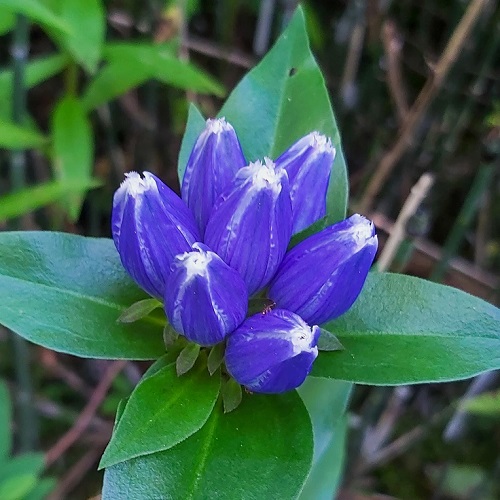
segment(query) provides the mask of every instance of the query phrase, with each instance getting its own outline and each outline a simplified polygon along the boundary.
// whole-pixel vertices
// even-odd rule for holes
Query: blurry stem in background
[[[406,118],[408,113],[408,107],[406,93],[404,86],[401,65],[401,52],[403,45],[401,36],[394,21],[386,20],[382,27],[382,40],[386,59],[388,87],[397,112],[399,123],[402,124]]]
[[[466,232],[470,225],[479,207],[479,205],[485,191],[489,185],[494,171],[494,166],[490,164],[485,165],[481,165],[472,185],[452,228],[445,242],[440,260],[435,266],[430,277],[431,281],[439,282],[441,281],[447,269],[449,261],[457,252]]]
[[[382,252],[377,262],[377,270],[381,271],[388,271],[401,244],[404,240],[406,236],[406,228],[409,220],[414,215],[431,188],[434,182],[434,177],[431,173],[426,173],[421,176],[419,180],[412,188],[411,192],[401,210],[390,234],[389,238],[385,244]]]
[[[440,89],[452,66],[461,53],[466,42],[475,24],[490,0],[472,0],[468,5],[467,9],[452,35],[445,49],[434,68],[432,73],[428,79],[410,110],[408,116],[400,130],[398,137],[391,149],[386,152],[377,167],[357,208],[362,213],[368,213],[372,207],[376,197],[392,171],[402,156],[411,145],[417,128],[434,98]]]
[[[340,86],[340,92],[343,104],[346,109],[350,109],[354,107],[357,99],[356,80],[364,42],[366,27],[365,13],[366,7],[364,0],[355,0],[356,22],[352,29],[346,60]]]
[[[35,449],[38,443],[38,425],[36,412],[33,403],[33,392],[30,368],[30,352],[28,343],[22,338],[11,331],[11,340],[14,353],[14,360],[16,377],[20,390],[17,401],[18,405],[20,427],[19,438],[19,451],[26,451]],[[23,125],[26,115],[26,104],[27,92],[24,80],[29,48],[29,26],[28,21],[23,15],[18,15],[12,41],[11,52],[13,71],[12,119],[15,124]],[[11,151],[11,163],[10,167],[11,187],[13,191],[21,189],[26,185],[26,170],[25,151]],[[19,220],[15,223],[19,227]]]
[[[253,43],[253,51],[258,56],[264,55],[268,48],[270,43],[276,0],[261,0],[255,33]]]
[[[73,96],[77,96],[78,92],[78,67],[74,59],[70,57],[68,65],[65,72],[65,89],[67,94]]]
[[[490,371],[482,374],[473,379],[464,395],[460,400],[457,410],[445,428],[443,434],[443,439],[446,441],[455,441],[461,438],[466,429],[468,418],[470,415],[464,408],[466,402],[476,396],[494,387],[494,386],[499,376],[499,371]]]

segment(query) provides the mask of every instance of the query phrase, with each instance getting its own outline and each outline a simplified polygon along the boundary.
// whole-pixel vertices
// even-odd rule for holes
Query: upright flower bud
[[[206,229],[205,242],[211,248],[229,265],[240,273],[247,285],[249,296],[264,287],[271,279],[283,258],[291,236],[292,225],[291,216],[291,205],[287,175],[284,169],[275,167],[274,163],[266,157],[264,165],[259,160],[239,170],[233,182],[233,187],[218,199]]]
[[[269,297],[280,307],[296,312],[309,324],[321,324],[339,316],[349,309],[360,293],[377,250],[377,239],[373,223],[360,215],[356,214],[343,221],[331,226],[301,242],[287,253],[269,287]]]
[[[317,344],[321,330],[317,326],[309,327],[298,315],[282,309],[277,309],[264,314],[258,314],[246,319],[240,327],[228,337],[225,355],[225,362],[227,370],[234,379],[251,391],[262,393],[281,393],[295,388],[301,385],[309,373],[318,354]]]
[[[177,195],[151,173],[145,171],[142,178],[137,172],[129,172],[114,196],[112,216],[112,233],[114,242],[124,267],[136,282],[149,294],[163,301],[166,276],[175,255],[189,250],[192,244],[200,239],[199,233],[192,215],[187,207]]]
[[[204,130],[198,138],[189,158],[182,183],[182,198],[194,214],[202,237],[215,201],[231,182],[238,170],[247,164],[234,129],[223,117],[219,119],[208,119]]]
[[[276,160],[276,165],[285,169],[288,173],[293,214],[293,234],[298,233],[326,215],[326,198],[330,175],[335,156],[335,149],[332,145],[331,140],[318,132],[312,132],[295,143]]]
[[[204,346],[211,346],[220,342],[244,320],[247,310],[248,297],[245,284],[238,273],[223,262],[221,258],[201,243],[194,243],[193,251],[185,253],[176,257],[171,267],[171,272],[165,294],[165,311],[171,325],[189,340]]]

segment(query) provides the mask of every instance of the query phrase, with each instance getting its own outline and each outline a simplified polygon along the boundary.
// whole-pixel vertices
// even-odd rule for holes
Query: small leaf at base
[[[200,352],[200,347],[198,344],[190,343],[181,351],[176,361],[176,370],[178,377],[188,372],[194,365],[197,359]]]
[[[208,356],[207,363],[208,371],[212,376],[219,367],[222,363],[224,357],[225,347],[224,343],[219,343],[212,348]]]
[[[340,351],[345,349],[344,347],[335,335],[330,332],[326,330],[321,328],[321,334],[317,346],[320,351]]]
[[[167,323],[164,328],[163,331],[163,338],[165,346],[167,350],[172,347],[180,335],[175,331],[171,325]]]
[[[223,398],[224,413],[228,413],[236,409],[240,404],[242,400],[242,390],[240,385],[233,379],[231,378],[224,383],[223,384],[221,390],[222,400]]]
[[[163,305],[156,299],[145,299],[137,302],[133,304],[121,314],[117,320],[118,323],[131,323],[143,318],[155,309]]]

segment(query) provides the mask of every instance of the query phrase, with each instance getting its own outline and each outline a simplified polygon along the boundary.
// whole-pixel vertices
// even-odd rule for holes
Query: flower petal
[[[360,215],[355,214],[347,219],[325,229],[301,242],[287,253],[269,287],[269,296],[279,307],[288,309],[297,313],[309,324],[321,324],[339,316],[348,310],[355,301],[361,290],[376,253],[378,244],[373,223]]]
[[[212,249],[229,265],[240,273],[246,283],[250,295],[262,288],[269,282],[283,258],[291,236],[292,225],[291,214],[291,205],[287,175],[284,169],[276,168],[271,160],[265,158],[265,165],[258,161],[238,171],[231,189],[222,195],[217,201],[206,229],[205,242]]]
[[[202,237],[215,201],[231,182],[238,170],[247,164],[234,129],[223,117],[219,119],[208,119],[204,130],[198,138],[189,158],[182,184],[182,197],[194,214]]]
[[[244,320],[247,310],[248,297],[245,284],[239,274],[222,261],[216,254],[200,243],[194,243],[193,251],[177,256],[171,267],[171,272],[165,294],[165,309],[167,317],[175,330],[182,334],[189,340],[204,346],[211,346],[220,342]]]
[[[192,244],[200,239],[199,233],[192,215],[187,207],[177,195],[151,173],[145,171],[142,178],[137,172],[129,172],[114,196],[112,218],[112,232],[114,241],[124,267],[131,276],[145,291],[163,301],[165,281],[171,263],[175,255],[189,250]]]
[[[316,326],[310,327],[297,315],[285,310],[277,309],[264,314],[258,314],[246,319],[242,325],[228,337],[225,357],[226,367],[231,376],[238,382],[251,391],[263,393],[281,393],[295,388],[302,384],[311,369],[312,365],[318,354],[318,350],[316,346],[321,330]]]
[[[293,234],[298,233],[326,215],[326,199],[329,180],[332,167],[335,157],[335,149],[332,145],[331,140],[318,132],[312,132],[295,143],[276,160],[276,165],[285,168],[289,177],[293,216]]]

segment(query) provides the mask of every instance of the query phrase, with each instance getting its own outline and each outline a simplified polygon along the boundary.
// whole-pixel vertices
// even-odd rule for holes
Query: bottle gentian
[[[165,302],[165,312],[173,328],[189,340],[208,347],[226,341],[225,363],[229,374],[250,391],[268,393],[284,392],[300,385],[308,374],[318,353],[317,343],[320,332],[318,325],[343,314],[353,303],[360,292],[377,250],[377,239],[372,222],[359,215],[354,215],[306,239],[287,252],[292,233],[304,229],[326,213],[326,193],[335,151],[329,139],[314,131],[295,143],[274,162],[268,158],[246,165],[235,131],[224,119],[210,120],[195,144],[187,165],[182,190],[182,200],[151,173],[130,173],[115,194],[112,219],[113,238],[124,267],[144,290]],[[246,318],[248,298],[256,292],[267,295],[278,307]]]
[[[182,197],[195,216],[201,235],[203,235],[215,201],[232,181],[237,171],[247,164],[234,129],[223,117],[219,119],[208,119],[204,130],[198,138],[189,157],[182,183]]]
[[[335,156],[335,150],[329,138],[315,131],[303,137],[295,143],[276,160],[276,165],[285,169],[288,173],[293,213],[293,234],[298,233],[326,215],[326,197],[330,175]]]

